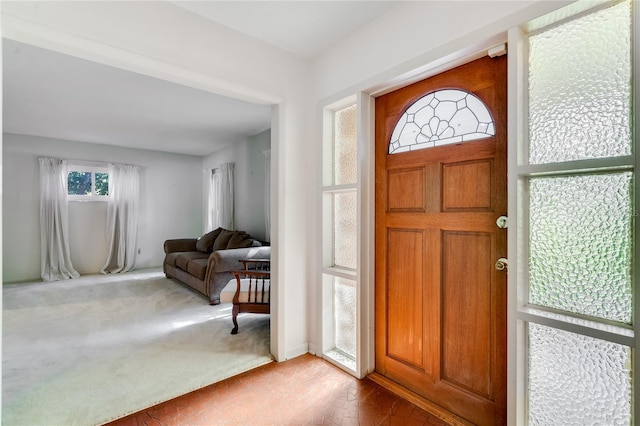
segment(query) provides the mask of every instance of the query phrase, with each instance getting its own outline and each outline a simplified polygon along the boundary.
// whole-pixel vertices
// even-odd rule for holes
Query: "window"
[[[517,382],[526,385],[518,388],[517,424],[555,424],[572,425],[595,424],[633,425],[635,376],[633,361],[636,349],[634,299],[637,279],[634,275],[635,177],[636,160],[632,134],[633,100],[632,71],[632,1],[609,2],[591,10],[580,10],[572,19],[569,8],[558,13],[559,21],[546,16],[546,24],[525,34],[515,30],[510,35],[510,45],[517,46],[520,40],[528,52],[519,77],[526,94],[516,98],[525,100],[521,107],[528,114],[521,119],[526,123],[519,149],[512,151],[517,163],[511,184],[519,198],[510,215],[519,219],[516,227],[509,227],[516,236],[510,256],[515,269],[508,272],[511,279],[518,278],[516,302],[517,334],[515,354],[519,365]]]
[[[356,370],[357,348],[357,317],[358,223],[357,156],[357,110],[352,101],[325,110],[324,174],[323,179],[323,275],[322,283],[323,317],[323,356],[328,359],[352,372]]]
[[[69,200],[78,201],[101,200],[106,201],[109,194],[109,179],[108,168],[103,166],[91,166],[71,163],[69,166],[69,171],[67,183]]]
[[[468,92],[457,89],[446,89],[430,93],[417,100],[406,110],[394,127],[389,146],[389,154],[411,151],[490,137],[496,133],[492,117],[484,103],[476,96]]]

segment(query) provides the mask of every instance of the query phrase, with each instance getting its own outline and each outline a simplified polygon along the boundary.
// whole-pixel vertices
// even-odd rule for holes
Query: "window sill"
[[[334,267],[323,267],[323,273],[328,275],[341,277],[354,280],[357,278],[357,272],[354,270],[344,268]]]
[[[107,202],[108,200],[108,196],[80,196],[83,198],[69,196],[68,198],[68,202],[81,202],[79,203],[88,202]]]

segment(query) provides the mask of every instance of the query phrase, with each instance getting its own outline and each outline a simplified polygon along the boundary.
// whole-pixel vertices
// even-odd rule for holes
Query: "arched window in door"
[[[432,92],[422,97],[412,104],[402,115],[395,126],[391,136],[388,153],[392,154],[485,138],[495,136],[495,126],[489,110],[481,100],[473,94],[463,90],[455,89],[446,89]]]

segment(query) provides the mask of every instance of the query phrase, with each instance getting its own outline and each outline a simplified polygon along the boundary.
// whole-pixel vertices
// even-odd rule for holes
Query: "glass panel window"
[[[68,177],[68,195],[92,195],[93,191],[92,182],[92,173],[90,172],[70,171]]]
[[[88,166],[81,164],[70,164],[67,182],[69,200],[74,201],[101,200],[106,201],[109,191],[109,175],[107,171],[107,167],[92,166]]]
[[[356,355],[355,341],[356,343],[356,292],[355,281],[338,277],[336,277],[334,283],[334,308],[335,330],[335,348],[354,359]]]
[[[521,117],[528,125],[528,145],[523,158],[510,150],[518,165],[508,173],[519,184],[516,232],[519,248],[511,247],[517,277],[523,270],[518,268],[524,263],[525,285],[518,286],[512,303],[516,306],[518,320],[527,325],[518,329],[516,350],[525,367],[517,373],[516,397],[518,423],[535,425],[633,425],[635,373],[632,364],[635,350],[635,171],[639,165],[633,155],[632,106],[632,1],[601,2],[590,11],[588,2],[577,2],[539,20],[549,25],[528,35],[527,71],[521,76],[528,93],[516,94],[526,100],[522,106],[528,117]],[[521,41],[515,30],[511,32],[512,41]],[[513,301],[526,300],[523,306]]]
[[[345,101],[326,109],[324,113],[323,180],[323,242],[322,307],[322,350],[323,356],[346,369],[355,371],[357,366],[357,299],[356,295],[358,271],[358,206],[357,105]]]
[[[595,317],[630,323],[632,318],[631,251],[631,189],[632,173],[621,173],[569,176],[530,179],[530,303]]]
[[[529,394],[529,425],[631,425],[631,349],[626,346],[531,323],[529,327],[529,376],[528,380]]]
[[[334,193],[334,266],[355,270],[356,268],[357,244],[357,220],[356,222],[357,202],[356,191]]]
[[[95,173],[95,183],[96,195],[104,196],[108,195],[109,186],[108,173]]]
[[[389,145],[389,154],[393,154],[443,145],[490,137],[495,135],[494,123],[488,109],[479,98],[468,92],[456,89],[447,89],[430,93],[424,96],[411,105],[400,118],[394,128]]]
[[[356,106],[353,105],[335,112],[334,121],[335,125],[334,144],[334,150],[335,156],[334,160],[335,180],[335,185],[351,184],[356,182],[357,163],[356,151],[357,145],[357,133]]]
[[[627,155],[631,155],[631,11],[630,2],[623,2],[606,9],[582,17],[545,31],[529,38],[529,119],[531,124],[529,138],[530,164],[538,164]]]

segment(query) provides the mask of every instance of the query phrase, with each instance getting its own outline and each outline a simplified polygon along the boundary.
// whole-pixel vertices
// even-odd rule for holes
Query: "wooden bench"
[[[270,259],[246,259],[240,261],[243,265],[245,269],[233,271],[232,272],[236,279],[237,287],[233,299],[232,319],[234,326],[230,334],[237,334],[238,330],[238,326],[237,317],[239,313],[247,313],[270,314]],[[248,283],[248,288],[246,294],[241,291],[241,284],[243,280]]]

